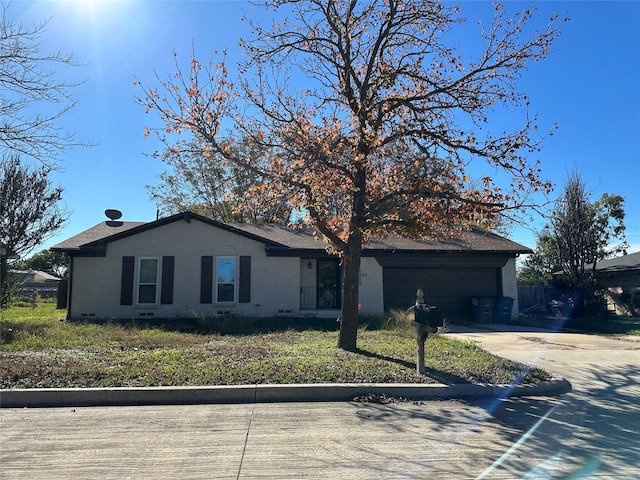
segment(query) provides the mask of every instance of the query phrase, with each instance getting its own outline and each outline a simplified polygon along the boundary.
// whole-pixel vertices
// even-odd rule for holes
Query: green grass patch
[[[640,335],[640,317],[626,317],[611,315],[603,316],[566,319],[565,328],[574,329],[589,333],[617,335]]]
[[[425,345],[427,375],[416,374],[415,334],[408,318],[398,315],[385,319],[365,319],[359,332],[357,352],[348,352],[337,348],[338,333],[334,322],[286,319],[221,319],[147,323],[131,322],[68,322],[60,320],[60,310],[48,317],[39,307],[35,309],[14,308],[3,312],[0,321],[0,388],[87,387],[316,383],[511,383],[515,382],[532,383],[551,378],[547,373],[492,355],[470,342],[459,342],[442,335],[430,336]]]
[[[38,303],[36,307],[33,307],[29,305],[15,306],[4,310],[0,310],[0,320],[4,321],[14,319],[24,320],[37,319],[45,319],[49,320],[54,319],[64,319],[66,316],[66,310],[62,309],[56,309],[56,303]]]
[[[522,314],[519,320],[522,324],[534,326],[560,331],[564,329],[577,331],[590,334],[619,335],[627,335],[640,336],[640,317],[628,317],[612,315],[603,315],[587,317],[581,317],[569,318],[552,316],[538,315],[533,320]]]

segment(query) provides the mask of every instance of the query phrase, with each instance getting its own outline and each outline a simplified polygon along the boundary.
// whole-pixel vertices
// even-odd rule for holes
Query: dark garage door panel
[[[442,311],[446,318],[454,319],[459,318],[470,318],[471,313],[470,298],[476,296],[498,296],[500,288],[499,279],[499,269],[491,268],[458,269],[454,268],[403,268],[385,267],[383,271],[384,293],[384,303],[387,310],[394,308],[405,310],[415,302],[415,295],[418,288],[424,290],[426,303],[438,306]]]

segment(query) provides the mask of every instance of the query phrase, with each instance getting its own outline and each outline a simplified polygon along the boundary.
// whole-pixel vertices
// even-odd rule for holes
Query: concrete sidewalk
[[[383,404],[355,402],[275,403],[75,408],[0,409],[0,478],[7,480],[93,479],[97,480],[146,479],[162,480],[191,479],[338,479],[353,480],[417,478],[472,479],[479,475],[515,441],[512,432],[528,431],[535,419],[520,406],[506,401],[504,410],[518,408],[524,413],[507,428],[491,411],[491,399],[468,402],[449,401]],[[516,467],[520,475],[499,478],[521,478],[539,461],[539,456],[527,455]],[[562,401],[562,397],[554,397],[540,402]]]

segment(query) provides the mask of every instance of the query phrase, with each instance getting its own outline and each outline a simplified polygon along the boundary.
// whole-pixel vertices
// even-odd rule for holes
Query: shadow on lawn
[[[431,378],[439,383],[448,384],[471,384],[468,380],[462,377],[435,369],[426,366],[424,376]],[[357,348],[354,353],[362,355],[369,358],[373,358],[387,362],[395,363],[411,370],[416,371],[416,363],[407,361],[405,360],[384,355]]]

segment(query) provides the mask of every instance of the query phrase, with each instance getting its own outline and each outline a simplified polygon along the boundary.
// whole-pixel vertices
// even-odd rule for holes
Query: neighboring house
[[[249,316],[314,316],[335,318],[341,313],[340,265],[337,258],[326,253],[326,244],[311,229],[269,225],[225,224],[191,213],[184,213],[147,223],[107,221],[50,248],[70,255],[67,318],[176,318],[224,315]],[[415,303],[417,288],[423,289],[426,303],[437,305],[448,319],[470,318],[472,297],[517,297],[515,260],[518,255],[531,252],[528,248],[491,233],[474,228],[460,239],[436,242],[412,240],[395,237],[369,242],[363,250],[360,283],[360,313],[379,315],[392,308],[406,309]],[[511,315],[517,315],[517,299]]]
[[[43,298],[56,298],[59,284],[60,278],[42,271],[36,270],[10,270],[10,275],[19,286],[18,295],[26,296],[35,292]]]
[[[605,295],[608,310],[619,315],[630,315],[640,313],[640,252],[633,253],[610,259],[602,260],[596,264],[595,274],[599,284],[607,289]]]

